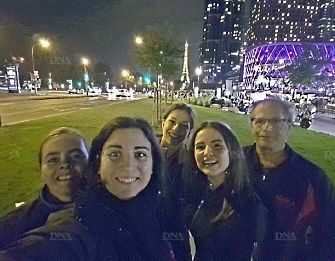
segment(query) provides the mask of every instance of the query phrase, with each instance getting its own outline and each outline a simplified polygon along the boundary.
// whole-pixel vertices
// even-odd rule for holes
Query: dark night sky
[[[37,34],[47,34],[52,40],[53,47],[63,52],[74,60],[79,60],[80,55],[85,55],[94,61],[99,61],[110,64],[114,73],[118,74],[122,66],[136,71],[133,58],[134,36],[143,31],[149,26],[159,27],[167,24],[179,32],[181,39],[188,39],[190,52],[190,68],[192,72],[197,64],[198,47],[201,41],[204,0],[98,0],[94,1],[84,0],[0,0],[0,56],[17,55],[26,55],[26,60],[30,61],[29,52],[32,45],[32,35]]]

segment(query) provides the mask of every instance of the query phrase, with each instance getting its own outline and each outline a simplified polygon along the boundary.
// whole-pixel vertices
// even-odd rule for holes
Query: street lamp
[[[197,77],[198,83],[198,89],[199,87],[199,78],[202,73],[202,71],[201,67],[197,67],[195,70],[195,72],[198,78]]]
[[[84,68],[84,80],[85,84],[86,94],[88,97],[88,84],[87,84],[89,79],[87,69],[88,63],[89,65],[89,61],[86,57],[82,57],[81,60],[81,62]]]
[[[122,69],[121,74],[122,77],[125,78],[125,86],[127,90],[127,80],[130,74],[130,72],[128,70],[124,69]]]
[[[138,45],[142,45],[143,43],[143,37],[141,36],[136,36],[135,39],[135,43]]]
[[[46,49],[47,48],[51,45],[50,44],[49,40],[44,38],[40,38],[38,41],[38,43],[41,47]],[[35,69],[34,56],[34,52],[35,42],[32,46],[31,52],[32,56],[32,61],[33,76],[32,78],[34,83],[35,81]],[[35,86],[35,93],[37,93],[37,86]]]

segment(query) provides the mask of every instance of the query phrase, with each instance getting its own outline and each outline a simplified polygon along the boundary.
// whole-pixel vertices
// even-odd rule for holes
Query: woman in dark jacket
[[[74,211],[65,211],[49,218],[47,225],[43,227],[25,234],[24,238],[11,245],[7,250],[0,254],[0,260],[12,258],[16,260],[25,260],[29,258],[33,260],[153,260],[190,260],[188,242],[184,240],[186,232],[173,219],[173,213],[168,212],[170,203],[165,201],[165,191],[159,191],[162,171],[162,161],[159,144],[149,124],[144,120],[125,117],[120,117],[114,119],[105,126],[93,141],[90,153],[89,162],[90,179],[84,193],[79,197]]]
[[[266,231],[266,212],[258,197],[249,186],[246,162],[242,150],[236,137],[228,126],[219,122],[204,122],[195,132],[190,143],[190,163],[193,168],[187,180],[188,194],[188,219],[191,233],[194,238],[196,247],[195,260],[200,261],[245,260],[256,259],[260,257]]]
[[[54,212],[74,207],[74,201],[77,194],[80,182],[85,175],[89,151],[89,147],[85,137],[77,131],[73,129],[65,127],[61,127],[52,131],[45,137],[40,146],[39,157],[40,170],[44,185],[40,193],[39,197],[32,202],[25,204],[17,209],[0,218],[0,249],[4,248],[8,244],[15,241],[19,235],[41,226],[45,224],[49,215]]]

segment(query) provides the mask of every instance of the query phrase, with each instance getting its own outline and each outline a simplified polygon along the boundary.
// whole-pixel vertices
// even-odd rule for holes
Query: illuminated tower
[[[184,58],[183,65],[183,69],[181,79],[181,81],[188,84],[189,82],[190,84],[189,71],[189,67],[188,50],[188,44],[186,39],[185,47]]]

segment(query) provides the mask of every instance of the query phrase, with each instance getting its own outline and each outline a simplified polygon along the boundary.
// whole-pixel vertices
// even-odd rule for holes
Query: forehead
[[[172,111],[171,111],[167,118],[167,119],[174,118],[181,122],[185,121],[189,122],[191,119],[190,115],[185,110],[177,109]]]
[[[195,140],[195,142],[210,142],[215,140],[219,140],[224,141],[223,135],[216,129],[211,127],[203,129],[197,133]]]
[[[275,102],[265,102],[258,104],[254,110],[252,116],[255,118],[279,118],[284,116],[283,109],[281,105]]]
[[[145,146],[150,148],[151,144],[149,140],[146,137],[141,129],[137,128],[124,128],[120,129],[116,129],[110,136],[106,141],[103,147],[106,148],[107,146],[114,145],[119,145],[123,147],[128,147]]]
[[[70,150],[79,149],[87,151],[86,150],[86,149],[84,141],[79,136],[70,134],[60,134],[50,137],[44,144],[42,150],[42,154],[46,154],[50,152],[66,152]]]

